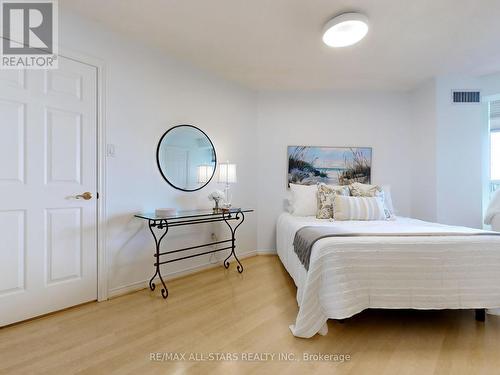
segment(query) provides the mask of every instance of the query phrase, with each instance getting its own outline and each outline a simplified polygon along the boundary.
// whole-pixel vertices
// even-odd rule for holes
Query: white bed
[[[308,217],[298,217],[284,212],[277,221],[277,249],[280,259],[297,286],[297,299],[299,310],[295,324],[290,326],[293,334],[299,337],[311,337],[317,333],[327,334],[326,319],[345,319],[368,308],[458,309],[489,308],[500,308],[500,236],[474,234],[481,231],[469,228],[448,226],[399,217],[392,221],[351,221],[335,222]],[[312,247],[309,270],[305,269],[293,249],[293,242],[296,231],[305,226],[326,226],[339,226],[355,233],[434,233],[439,235],[419,236],[397,236],[329,237],[318,240]],[[450,237],[439,233],[453,233]]]

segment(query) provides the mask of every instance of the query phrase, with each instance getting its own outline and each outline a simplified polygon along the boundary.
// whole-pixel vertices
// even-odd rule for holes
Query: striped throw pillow
[[[379,197],[356,197],[335,195],[333,207],[333,216],[334,220],[344,221],[347,220],[385,220],[387,219],[384,208],[383,198]]]
[[[387,219],[391,220],[395,219],[394,210],[392,202],[391,191],[390,186],[385,186],[373,185],[358,183],[354,183],[349,186],[350,192],[352,196],[361,197],[381,197],[384,203],[385,213]]]

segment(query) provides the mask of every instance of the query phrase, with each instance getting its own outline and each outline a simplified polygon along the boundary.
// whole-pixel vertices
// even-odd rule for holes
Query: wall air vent
[[[455,90],[453,91],[452,92],[452,102],[455,103],[480,103],[480,91],[466,90]]]

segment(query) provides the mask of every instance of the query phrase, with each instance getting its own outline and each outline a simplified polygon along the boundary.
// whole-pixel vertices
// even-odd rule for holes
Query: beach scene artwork
[[[364,147],[326,147],[304,146],[288,146],[288,183],[307,185],[316,184],[322,182],[331,185],[346,185],[357,182],[370,184],[371,180],[372,148]]]

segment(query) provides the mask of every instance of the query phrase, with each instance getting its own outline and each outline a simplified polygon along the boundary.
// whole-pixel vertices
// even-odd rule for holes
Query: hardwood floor
[[[101,303],[92,303],[24,323],[0,329],[0,374],[183,374],[187,373],[214,374],[301,374],[305,372],[349,374],[494,374],[500,372],[500,317],[487,316],[485,324],[474,321],[474,311],[393,311],[372,310],[364,312],[342,323],[329,320],[329,334],[308,339],[294,338],[287,326],[294,322],[297,311],[294,285],[276,256],[258,256],[244,260],[245,272],[239,275],[233,263],[229,270],[217,268],[168,282],[170,296],[165,302],[157,291],[144,290]],[[191,354],[228,353],[242,357],[244,353],[292,353],[299,359],[305,353],[343,354],[352,356],[350,360],[342,362],[266,361],[151,361],[152,353],[175,353]]]

